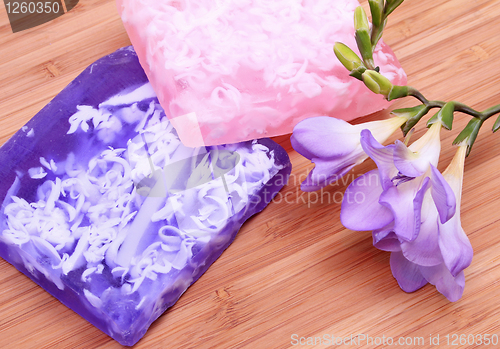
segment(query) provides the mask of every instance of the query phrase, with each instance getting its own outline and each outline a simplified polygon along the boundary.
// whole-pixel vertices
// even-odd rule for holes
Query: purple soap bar
[[[0,255],[66,305],[122,344],[133,345],[143,336],[152,322],[177,301],[183,292],[202,275],[232,241],[244,221],[264,208],[287,181],[291,168],[288,156],[280,146],[268,139],[225,145],[196,148],[184,147],[160,105],[131,47],[127,47],[101,59],[91,65],[6,143],[0,149]]]

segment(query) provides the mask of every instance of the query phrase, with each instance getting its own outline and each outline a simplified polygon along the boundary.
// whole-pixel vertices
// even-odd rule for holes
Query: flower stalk
[[[356,41],[361,58],[356,55],[350,48],[343,44],[337,42],[334,47],[335,54],[345,67],[350,71],[350,75],[364,82],[367,88],[373,92],[382,95],[389,101],[410,96],[419,100],[422,105],[392,112],[397,115],[401,113],[413,113],[405,124],[401,126],[404,135],[419,123],[423,116],[427,114],[431,108],[439,108],[438,112],[427,122],[428,127],[439,120],[447,130],[451,130],[455,111],[474,117],[454,141],[453,144],[457,144],[467,139],[467,156],[468,156],[477,137],[479,130],[487,119],[500,113],[500,103],[483,111],[478,111],[460,102],[452,101],[429,100],[419,91],[415,88],[410,86],[393,86],[387,78],[381,74],[373,59],[373,52],[382,35],[387,22],[387,17],[405,0],[369,0],[372,23],[371,28],[364,10],[360,5],[354,12],[355,35]],[[493,126],[492,131],[496,133],[500,128],[500,115]]]
[[[470,265],[473,254],[472,247],[461,225],[460,211],[465,157],[469,154],[482,126],[487,119],[500,113],[500,104],[482,111],[478,111],[462,103],[455,101],[430,100],[414,87],[393,85],[374,63],[373,52],[385,28],[388,17],[404,0],[368,0],[372,19],[371,27],[362,6],[356,9],[354,17],[356,41],[360,56],[347,46],[337,42],[334,47],[335,55],[352,76],[361,81],[374,93],[379,94],[389,101],[406,97],[416,98],[421,104],[413,107],[393,110],[391,119],[352,125],[344,121],[329,117],[317,117],[306,119],[295,126],[290,142],[296,151],[316,165],[301,186],[302,191],[316,191],[337,180],[369,157],[375,162],[377,168],[356,178],[347,188],[343,198],[340,216],[341,222],[346,228],[357,231],[372,231],[374,247],[391,253],[390,264],[393,276],[404,291],[414,292],[429,282],[452,303],[461,298],[465,285],[464,270]],[[443,173],[437,169],[441,147],[441,129],[452,130],[455,112],[466,114],[473,117],[452,143],[459,146],[456,155]],[[410,142],[415,126],[434,108],[439,109],[427,122],[428,131],[416,141]],[[384,146],[383,144],[399,126],[406,139]],[[500,115],[493,126],[493,132],[500,130]],[[352,197],[363,197],[362,201],[352,201]]]

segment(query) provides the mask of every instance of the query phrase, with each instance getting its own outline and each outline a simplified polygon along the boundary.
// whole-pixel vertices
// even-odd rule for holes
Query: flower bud
[[[373,55],[373,51],[371,41],[369,24],[368,21],[367,16],[364,10],[361,6],[358,6],[355,11],[354,17],[355,33],[355,37],[358,48],[365,63],[370,69],[374,69]]]
[[[381,94],[387,97],[389,94],[393,86],[391,82],[387,78],[373,70],[366,70],[362,75],[363,81],[368,88],[374,93]]]
[[[382,22],[383,13],[384,9],[384,0],[368,0],[369,3],[373,26],[379,26]]]
[[[361,60],[356,53],[349,48],[349,47],[342,43],[336,42],[334,46],[334,52],[336,56],[346,69],[350,71],[354,70],[363,65]]]
[[[370,26],[368,23],[368,18],[364,9],[362,6],[358,6],[354,11],[354,29],[357,30],[365,30],[369,31],[370,30]]]

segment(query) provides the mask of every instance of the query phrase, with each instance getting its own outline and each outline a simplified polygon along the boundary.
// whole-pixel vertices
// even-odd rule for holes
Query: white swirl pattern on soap
[[[134,99],[134,92],[113,97],[98,107],[78,106],[76,113],[69,118],[68,134],[77,137],[83,134],[95,134],[102,145],[98,153],[84,163],[71,151],[64,161],[57,162],[52,159],[40,158],[40,166],[29,169],[31,181],[40,181],[34,202],[30,202],[14,194],[3,210],[8,225],[0,235],[2,241],[28,251],[23,260],[29,272],[37,270],[62,289],[61,277],[71,272],[79,272],[81,282],[89,283],[95,275],[102,275],[107,270],[121,285],[122,292],[129,294],[140,290],[140,286],[147,280],[155,281],[160,275],[176,274],[184,268],[195,252],[211,242],[217,243],[217,232],[227,223],[229,218],[247,208],[250,196],[256,193],[280,168],[275,163],[273,152],[263,145],[254,141],[250,148],[232,145],[192,149],[183,146],[153,95],[147,95],[150,87],[148,83],[135,91],[141,91],[141,101]],[[134,125],[138,135],[128,141],[126,147],[114,149],[111,145],[124,125]],[[97,307],[102,304],[89,287],[84,293],[90,304]],[[138,103],[145,100],[148,104],[146,112],[138,108]],[[51,268],[39,261],[40,259],[49,260]],[[158,184],[165,182],[166,188]]]

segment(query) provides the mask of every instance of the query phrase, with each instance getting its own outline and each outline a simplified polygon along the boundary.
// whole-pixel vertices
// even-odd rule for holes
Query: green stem
[[[441,108],[429,121],[427,125],[434,124],[438,119],[446,129],[451,130],[453,121],[454,112],[460,112],[473,117],[452,144],[457,144],[467,140],[467,157],[480,130],[486,120],[495,115],[500,113],[500,103],[481,112],[474,109],[462,103],[453,101],[447,102],[436,100],[429,100],[418,90],[410,86],[394,86],[380,73],[378,68],[373,67],[373,51],[382,35],[387,22],[387,16],[405,0],[369,0],[370,9],[372,16],[372,27],[368,36],[368,27],[366,14],[361,6],[356,8],[354,19],[356,31],[356,41],[362,56],[363,65],[354,69],[353,62],[360,60],[354,53],[354,59],[346,59],[347,55],[342,54],[342,51],[349,53],[350,49],[337,44],[334,48],[335,53],[343,65],[351,71],[350,75],[362,81],[373,92],[384,95],[388,101],[405,97],[412,96],[421,102],[423,106],[418,106],[411,108],[398,109],[398,113],[410,115],[401,129],[405,135],[414,127],[431,108]],[[500,130],[500,116],[492,127],[493,132]]]
[[[416,98],[423,104],[427,106],[429,106],[429,101],[416,89],[410,86],[408,86],[408,96],[411,96]]]
[[[494,106],[487,109],[482,112],[480,112],[462,103],[458,102],[454,102],[455,106],[455,111],[460,112],[467,114],[484,121],[496,114],[500,113],[500,104]],[[433,100],[429,101],[422,93],[409,85],[408,90],[408,96],[411,96],[417,99],[423,104],[431,108],[442,108],[447,102],[437,100]]]
[[[496,114],[500,113],[500,104],[498,104],[483,111],[480,119],[483,121],[487,120],[487,119]]]

